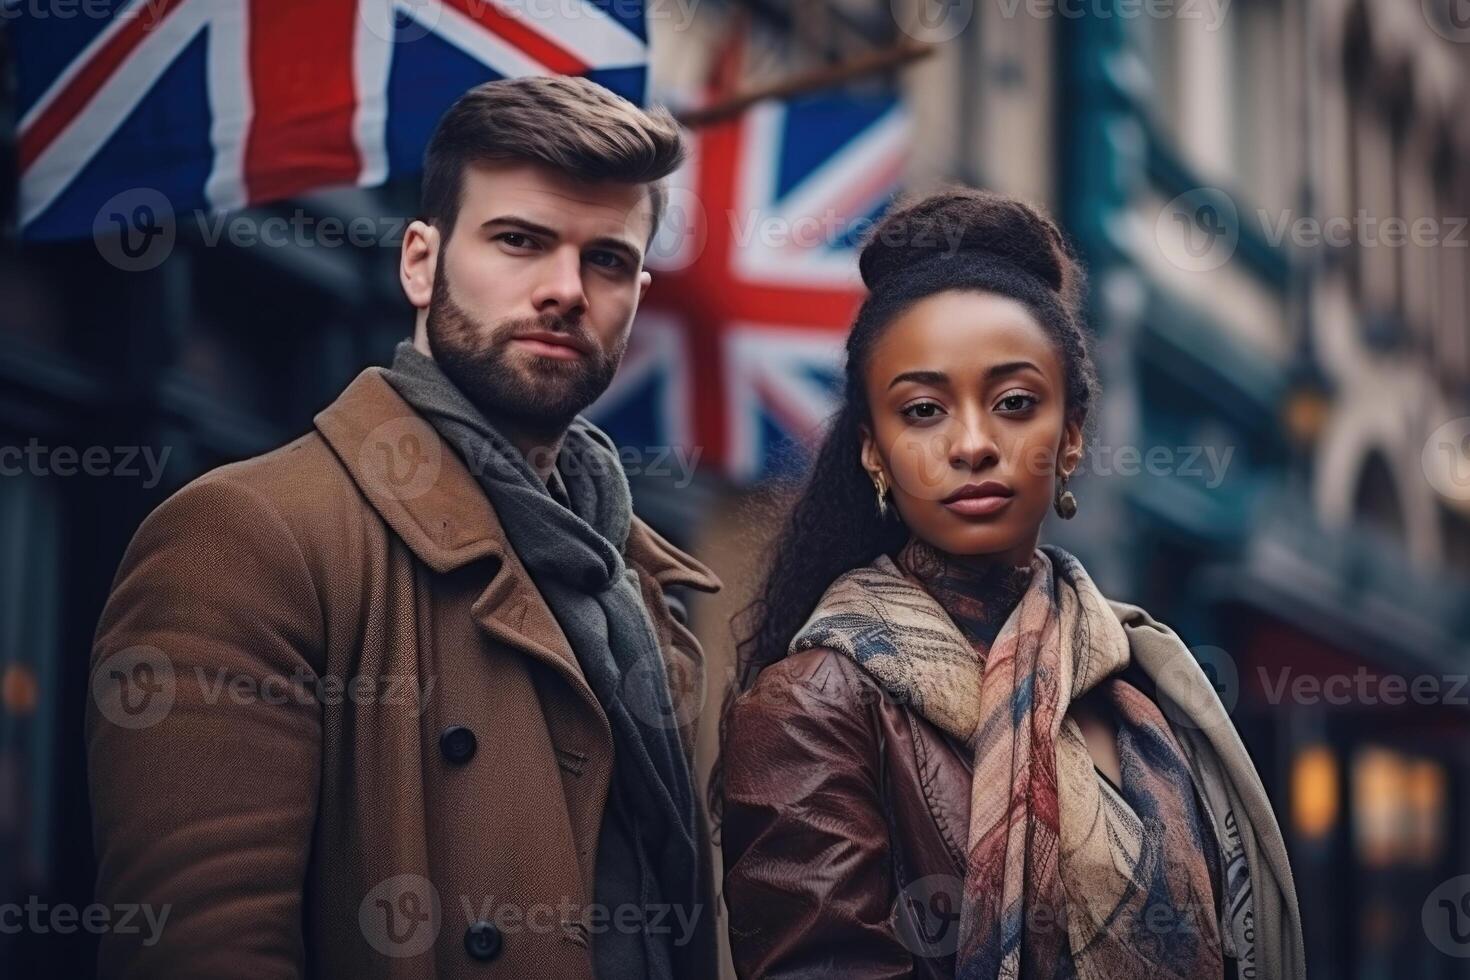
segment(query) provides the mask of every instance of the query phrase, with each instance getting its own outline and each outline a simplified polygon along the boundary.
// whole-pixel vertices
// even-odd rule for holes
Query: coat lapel
[[[495,574],[471,609],[480,627],[497,640],[547,662],[580,688],[592,705],[601,713],[564,633],[510,545],[499,520],[483,490],[453,448],[403,400],[375,367],[363,371],[333,403],[315,417],[315,424],[373,508],[426,566],[443,575],[480,559],[494,558],[499,566]]]
[[[315,424],[373,508],[424,564],[439,574],[448,573],[480,559],[495,558],[499,568],[471,609],[481,629],[498,641],[546,662],[569,680],[601,719],[604,715],[558,622],[514,551],[484,491],[453,448],[408,405],[384,377],[381,367],[364,370],[331,405],[316,416]],[[678,584],[713,593],[721,583],[707,567],[677,549],[635,518],[627,547],[627,560],[648,572],[663,589]]]

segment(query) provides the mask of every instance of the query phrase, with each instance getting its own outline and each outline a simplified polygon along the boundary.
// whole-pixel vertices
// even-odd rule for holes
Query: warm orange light
[[[1446,788],[1446,776],[1443,766],[1431,760],[1419,759],[1412,763],[1407,773],[1405,802],[1410,830],[1410,838],[1407,849],[1409,858],[1421,864],[1432,864],[1439,858],[1444,842],[1444,817],[1447,811]]]
[[[1401,801],[1405,792],[1406,768],[1404,757],[1397,752],[1379,747],[1368,747],[1356,753],[1353,764],[1353,796],[1356,845],[1362,860],[1367,866],[1382,867],[1395,863],[1401,851],[1403,839],[1403,813]]]
[[[1282,411],[1282,418],[1285,430],[1291,438],[1299,443],[1310,443],[1316,441],[1327,424],[1332,408],[1330,400],[1321,392],[1312,388],[1298,388],[1289,392]]]
[[[7,664],[0,676],[0,701],[6,713],[18,717],[28,716],[34,712],[38,698],[38,687],[34,674],[28,666],[18,663]]]
[[[1445,845],[1445,828],[1448,805],[1447,775],[1444,766],[1435,760],[1406,754],[1383,747],[1367,747],[1357,753],[1354,760],[1354,806],[1357,846],[1365,864],[1379,867],[1405,863],[1432,864],[1438,859]]]
[[[1325,837],[1336,826],[1340,802],[1339,778],[1336,760],[1330,748],[1324,745],[1305,747],[1297,753],[1293,761],[1291,780],[1291,805],[1293,826],[1300,836],[1313,840]]]

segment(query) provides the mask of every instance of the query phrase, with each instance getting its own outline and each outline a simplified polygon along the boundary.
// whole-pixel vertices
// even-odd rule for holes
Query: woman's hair
[[[1020,200],[992,192],[954,186],[923,197],[898,202],[872,230],[861,250],[858,267],[869,291],[846,341],[844,396],[811,467],[786,515],[757,596],[737,617],[737,675],[726,696],[721,729],[736,694],[749,688],[762,668],[783,658],[790,642],[833,581],[841,574],[901,548],[910,534],[897,516],[879,517],[871,478],[861,464],[861,426],[871,423],[865,376],[874,345],[898,316],[924,297],[950,290],[986,291],[1010,297],[1024,303],[1057,345],[1065,371],[1066,418],[1085,427],[1099,384],[1081,319],[1086,278],[1069,244],[1049,217]],[[717,767],[710,784],[711,811],[719,815],[721,773]]]

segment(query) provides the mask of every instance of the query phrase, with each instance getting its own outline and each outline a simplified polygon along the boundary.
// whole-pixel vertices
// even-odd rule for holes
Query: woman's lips
[[[945,502],[944,506],[953,512],[963,516],[981,516],[990,514],[1000,510],[1010,502],[1013,497],[995,494],[982,496],[968,496]]]
[[[966,517],[989,515],[1002,509],[1014,495],[1014,490],[999,480],[991,480],[968,483],[953,492],[941,502],[953,512]]]

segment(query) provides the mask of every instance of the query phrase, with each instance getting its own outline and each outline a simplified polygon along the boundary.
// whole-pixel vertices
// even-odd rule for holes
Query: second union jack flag
[[[793,100],[760,103],[735,118],[697,129],[688,163],[673,177],[669,207],[648,261],[655,279],[639,311],[626,357],[611,388],[593,407],[591,416],[625,447],[678,447],[687,458],[744,483],[799,465],[835,405],[845,335],[863,295],[855,258],[861,235],[889,203],[901,184],[911,133],[908,114],[897,99],[825,93]]]

